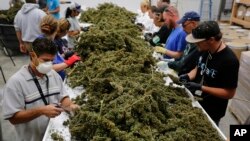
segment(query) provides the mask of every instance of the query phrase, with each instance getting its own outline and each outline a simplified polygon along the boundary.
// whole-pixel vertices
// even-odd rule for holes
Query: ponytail
[[[72,10],[68,7],[66,10],[65,18],[67,18],[71,17]]]

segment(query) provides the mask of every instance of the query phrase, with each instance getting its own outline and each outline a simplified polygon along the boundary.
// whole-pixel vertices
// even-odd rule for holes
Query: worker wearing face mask
[[[67,94],[61,78],[52,68],[52,62],[57,51],[55,44],[50,40],[46,38],[37,38],[32,44],[32,50],[30,53],[31,60],[29,64],[24,66],[9,79],[3,91],[3,115],[4,119],[9,120],[15,127],[18,136],[18,140],[23,141],[35,141],[42,140],[50,119],[60,115],[60,113],[66,110],[69,111],[74,110],[79,107],[70,100]]]

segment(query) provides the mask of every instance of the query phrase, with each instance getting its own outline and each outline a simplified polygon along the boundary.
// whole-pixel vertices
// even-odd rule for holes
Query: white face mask
[[[36,67],[37,71],[43,74],[46,74],[51,71],[53,66],[52,61],[47,61],[49,62],[39,63],[38,67],[37,65]]]

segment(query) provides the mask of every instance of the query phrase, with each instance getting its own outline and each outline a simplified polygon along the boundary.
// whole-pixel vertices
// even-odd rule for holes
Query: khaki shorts
[[[24,42],[24,45],[28,54],[30,52],[32,51],[32,43],[30,42]]]

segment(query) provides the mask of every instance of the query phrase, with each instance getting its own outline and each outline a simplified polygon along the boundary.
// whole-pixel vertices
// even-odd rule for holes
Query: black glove
[[[91,27],[82,27],[81,30],[82,31],[86,32],[90,30],[88,29]]]
[[[65,60],[69,60],[67,59],[74,55],[74,51],[69,51],[65,53],[64,58]]]
[[[197,90],[201,90],[202,85],[198,83],[192,82],[187,82],[185,85],[185,87],[191,91],[191,92],[195,92]]]
[[[179,81],[183,83],[186,83],[190,81],[190,79],[188,75],[187,74],[183,74],[179,76]]]
[[[135,23],[136,19],[136,17],[132,17],[134,18],[131,18],[131,22],[134,23]]]
[[[136,24],[142,32],[143,28],[144,30],[144,25],[141,23],[138,23]]]
[[[152,38],[152,34],[151,33],[147,33],[144,35],[145,41],[150,41]]]
[[[176,65],[175,61],[171,61],[173,62],[168,62],[168,67],[175,70],[177,66]]]

